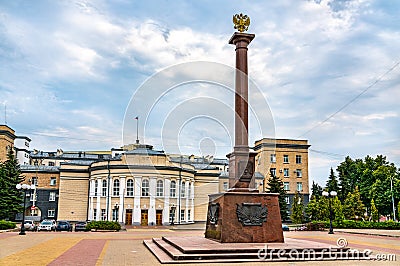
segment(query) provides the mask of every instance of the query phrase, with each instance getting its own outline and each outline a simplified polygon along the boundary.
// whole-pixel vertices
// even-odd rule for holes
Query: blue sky
[[[0,1],[0,109],[7,105],[7,123],[20,135],[32,137],[32,148],[43,150],[104,150],[121,146],[125,114],[131,99],[143,83],[159,71],[178,63],[185,63],[200,60],[234,66],[234,48],[227,43],[233,32],[232,15],[242,12],[252,17],[249,32],[257,34],[249,48],[249,74],[267,101],[273,117],[275,137],[308,139],[310,144],[310,179],[324,184],[331,167],[335,167],[348,155],[354,158],[382,154],[399,166],[400,157],[399,126],[400,72],[399,61],[400,34],[399,1],[348,0],[270,1],[132,1],[124,0],[102,1]],[[199,154],[210,153],[222,158],[231,148],[231,142],[220,137],[229,134],[213,122],[200,119],[196,122],[189,119],[178,138],[183,152]],[[180,99],[210,96],[210,89],[181,87]],[[153,117],[179,105],[173,93],[163,98],[159,107],[154,109]],[[148,126],[145,140],[159,149],[169,150],[153,132],[160,128]],[[212,96],[228,106],[233,103],[222,92]],[[140,123],[144,123],[143,114],[136,108],[137,114],[128,113],[127,117],[141,116]],[[260,135],[250,133],[250,144]],[[218,108],[208,106],[210,110],[218,112]],[[5,122],[1,111],[0,122]]]

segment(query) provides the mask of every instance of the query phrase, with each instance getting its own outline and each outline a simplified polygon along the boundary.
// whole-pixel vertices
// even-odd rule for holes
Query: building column
[[[185,200],[185,221],[187,222],[189,221],[188,218],[189,203],[190,198],[189,191],[189,187],[191,186],[191,182],[189,180],[187,181],[186,181],[185,192],[186,199]]]
[[[142,178],[140,177],[134,177],[134,195],[133,214],[133,220],[132,225],[140,225],[141,223],[141,207],[140,203],[141,191],[141,186]]]
[[[93,179],[91,179],[89,185],[90,186],[89,191],[90,191],[89,198],[89,220],[94,220],[95,218],[93,214],[94,214],[94,192],[95,180]]]
[[[124,222],[124,218],[125,218],[124,214],[125,210],[124,205],[125,189],[126,185],[126,176],[120,176],[120,190],[119,197],[120,195],[119,203],[118,220],[118,222]]]
[[[194,221],[194,189],[195,185],[194,187],[194,182],[191,182],[191,188],[190,203],[190,207],[189,207],[191,211],[190,210],[191,214],[190,221]]]
[[[162,220],[163,225],[168,225],[170,224],[169,217],[169,208],[170,192],[170,188],[171,180],[168,178],[166,178],[164,182],[164,200],[163,217],[163,222]]]
[[[156,186],[157,178],[155,177],[150,177],[149,184],[149,191],[150,199],[148,211],[148,224],[151,225],[156,225],[156,209],[155,202],[156,190]]]
[[[100,220],[101,212],[101,207],[100,203],[101,199],[100,197],[101,193],[100,188],[102,184],[102,180],[101,177],[99,177],[95,180],[97,180],[97,187],[96,204],[96,210],[97,208],[95,220]],[[93,190],[94,192],[94,189]]]

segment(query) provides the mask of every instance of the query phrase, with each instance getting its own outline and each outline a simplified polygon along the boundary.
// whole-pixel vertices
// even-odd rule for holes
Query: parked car
[[[38,227],[38,231],[44,230],[47,231],[55,231],[55,227],[53,223],[51,221],[47,221],[45,220],[41,222]]]
[[[289,227],[285,224],[282,224],[282,230],[285,231],[289,231]]]
[[[72,232],[72,228],[71,224],[67,221],[59,221],[57,222],[56,231],[68,231]]]
[[[82,221],[78,221],[80,222],[76,222],[75,227],[75,231],[89,231],[86,229],[87,223],[88,222]]]
[[[25,220],[24,222],[24,226],[25,230],[33,231],[37,231],[37,227],[33,220]]]
[[[53,219],[45,219],[42,221],[50,221],[53,225],[55,230],[57,224],[55,220]]]

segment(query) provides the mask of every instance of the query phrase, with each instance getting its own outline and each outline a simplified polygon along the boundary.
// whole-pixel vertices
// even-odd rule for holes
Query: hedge
[[[16,227],[16,223],[14,222],[2,220],[0,220],[0,230],[13,229]]]
[[[88,223],[86,227],[89,230],[113,230],[117,231],[121,230],[121,226],[118,222],[112,221],[92,221]]]
[[[361,221],[348,220],[345,220],[341,221],[333,221],[332,224],[334,228],[343,229],[400,229],[400,222],[396,222],[391,220],[383,222]],[[314,221],[308,224],[311,224],[307,228],[313,228],[317,227],[317,225],[323,224],[325,228],[329,228],[330,224],[329,221]]]

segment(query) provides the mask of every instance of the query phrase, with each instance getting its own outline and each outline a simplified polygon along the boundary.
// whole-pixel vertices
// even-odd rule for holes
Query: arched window
[[[184,198],[185,196],[185,188],[186,190],[185,186],[185,182],[182,182],[181,189],[181,197]]]
[[[119,193],[120,183],[118,179],[115,179],[113,182],[113,196],[119,196]]]
[[[147,179],[143,179],[142,182],[142,186],[141,190],[142,190],[141,196],[145,197],[149,196],[149,181]]]
[[[105,197],[107,196],[107,180],[102,180],[102,196]]]
[[[164,185],[162,180],[158,180],[157,182],[156,191],[156,196],[158,197],[162,197],[163,195],[163,189],[164,189],[163,185]]]
[[[192,197],[191,196],[192,183],[189,182],[188,185],[188,198]]]
[[[171,181],[170,188],[170,197],[176,197],[176,181]]]
[[[133,179],[128,179],[127,182],[127,196],[134,196],[134,183]]]

